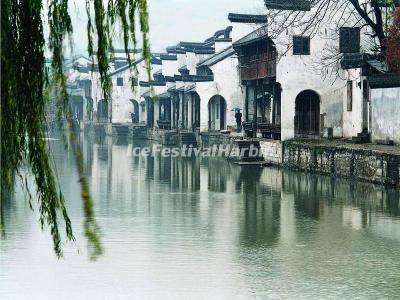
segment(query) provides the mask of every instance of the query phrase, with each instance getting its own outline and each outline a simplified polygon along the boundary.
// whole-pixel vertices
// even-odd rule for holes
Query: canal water
[[[82,146],[87,174],[95,201],[96,216],[101,228],[105,254],[94,262],[89,261],[85,241],[82,235],[83,215],[73,157],[70,152],[63,150],[62,141],[51,141],[59,178],[68,203],[69,212],[77,238],[76,243],[64,245],[65,258],[58,260],[54,255],[49,234],[40,230],[36,212],[32,213],[19,188],[13,202],[5,203],[4,212],[6,235],[0,242],[0,299],[154,299],[158,300],[217,299],[394,299],[400,296],[400,218],[399,191],[362,183],[267,168],[241,167],[228,163],[224,158],[140,157],[127,156],[128,141],[107,139],[99,140],[85,138]],[[145,146],[144,142],[134,142],[134,145]]]

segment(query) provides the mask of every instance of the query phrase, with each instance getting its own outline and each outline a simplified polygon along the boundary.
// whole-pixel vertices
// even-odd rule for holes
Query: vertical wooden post
[[[265,85],[263,82],[262,89],[262,94],[263,92],[262,97],[262,121],[263,123],[266,122],[265,112],[266,108],[266,98],[265,93],[266,87],[265,89]]]
[[[254,107],[253,124],[253,137],[256,137],[257,129],[257,100],[258,84],[258,80],[256,80],[256,84],[254,90],[254,101],[253,105]]]
[[[273,88],[271,103],[271,115],[272,113],[271,122],[272,124],[276,124],[276,116],[275,116],[277,108],[276,105],[277,104],[276,97],[276,83],[274,83]]]
[[[246,82],[245,89],[246,89],[245,92],[245,119],[247,123],[249,121],[248,114],[248,105],[249,105],[248,101],[249,91],[248,91],[249,89],[247,84]]]

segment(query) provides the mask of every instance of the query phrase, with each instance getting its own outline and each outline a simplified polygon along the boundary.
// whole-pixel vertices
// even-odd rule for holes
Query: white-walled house
[[[382,112],[376,106],[373,112],[369,111],[372,99],[377,97],[378,92],[371,92],[362,68],[351,64],[338,69],[336,76],[325,76],[317,66],[325,49],[337,46],[338,40],[333,38],[341,30],[330,24],[322,24],[313,36],[303,36],[299,28],[289,28],[276,36],[272,35],[270,20],[264,15],[229,14],[227,27],[217,31],[209,38],[202,42],[179,42],[176,46],[166,47],[166,53],[152,53],[150,80],[144,61],[137,52],[132,54],[136,70],[129,67],[121,52],[111,64],[111,75],[113,86],[110,103],[106,107],[99,82],[99,74],[95,69],[82,77],[90,83],[90,98],[92,102],[92,117],[86,120],[96,123],[121,124],[132,123],[150,128],[196,132],[217,132],[225,130],[232,131],[236,129],[235,113],[239,108],[243,114],[243,127],[247,135],[283,140],[299,137],[318,138],[322,136],[332,136],[338,138],[349,138],[355,136],[367,127],[380,137],[386,134],[379,122],[372,123],[371,118]],[[132,80],[135,85],[134,92],[131,87]]]
[[[201,113],[200,131],[216,131],[228,129],[236,129],[236,122],[234,116],[236,109],[242,109],[243,103],[243,92],[239,81],[238,60],[232,45],[199,63],[197,66],[199,72],[211,73],[213,77],[213,81],[207,82],[196,82],[196,90],[200,97]]]
[[[372,108],[378,111],[372,96],[378,94],[371,89],[370,84],[373,76],[384,69],[371,53],[371,33],[368,26],[361,26],[360,19],[354,15],[352,6],[328,6],[327,18],[320,18],[313,28],[308,20],[315,20],[316,15],[321,17],[320,6],[304,0],[294,1],[282,1],[273,0],[265,2],[268,9],[277,10],[282,9],[292,11],[291,17],[298,14],[303,22],[293,22],[296,26],[282,27],[283,22],[278,17],[270,19],[266,31],[266,38],[270,38],[276,50],[276,72],[272,75],[281,88],[281,136],[282,140],[298,137],[323,136],[329,132],[336,138],[351,138],[358,135],[373,132],[374,115]],[[396,122],[392,122],[391,128],[397,127]],[[287,13],[280,16],[283,18],[290,17]],[[399,86],[400,82],[397,78],[395,86]],[[366,1],[364,5],[369,6],[370,2]],[[371,19],[375,17],[371,11]],[[335,11],[328,11],[334,7]]]
[[[230,18],[235,22],[250,22],[255,19],[263,26],[235,42],[233,46],[239,56],[240,79],[246,91],[244,116],[245,120],[244,127],[248,135],[252,136],[259,135],[285,140],[295,137],[319,137],[329,130],[334,137],[350,137],[362,131],[361,94],[360,84],[361,80],[358,70],[345,70],[339,69],[337,77],[323,76],[315,65],[324,50],[330,46],[329,32],[322,25],[319,32],[313,36],[302,36],[297,28],[292,28],[271,39],[267,17],[255,16],[235,15]],[[352,102],[350,107],[348,104],[349,98]]]

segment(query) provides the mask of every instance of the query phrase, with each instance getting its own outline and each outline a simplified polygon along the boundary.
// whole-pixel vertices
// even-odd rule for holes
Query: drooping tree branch
[[[49,94],[56,95],[59,121],[64,118],[68,121],[75,159],[78,167],[78,173],[85,216],[85,232],[93,257],[101,253],[101,248],[98,227],[95,221],[93,206],[88,183],[83,171],[83,160],[78,141],[73,132],[74,126],[64,70],[64,45],[72,36],[73,29],[68,9],[69,0],[50,0],[49,2],[41,0],[2,0],[1,5],[1,138],[1,211],[4,197],[11,198],[16,176],[22,169],[30,169],[34,179],[40,215],[39,220],[42,227],[50,227],[55,253],[62,257],[62,236],[60,232],[59,219],[63,220],[67,240],[74,240],[72,225],[65,206],[65,201],[52,165],[46,138],[46,115]],[[109,0],[106,8],[102,0],[86,0],[88,47],[88,52],[94,64],[98,64],[101,85],[105,100],[109,98],[112,86],[109,71],[109,63],[113,47],[111,29],[118,24],[123,28],[124,45],[130,67],[134,67],[129,56],[129,46],[137,44],[135,22],[139,16],[140,26],[137,31],[142,33],[143,43],[143,55],[150,73],[150,47],[148,39],[147,0]],[[45,37],[43,12],[47,11],[49,37]],[[47,50],[51,53],[51,70],[47,73],[45,54]],[[97,41],[95,50],[93,34],[95,33]],[[129,11],[129,18],[125,17]]]

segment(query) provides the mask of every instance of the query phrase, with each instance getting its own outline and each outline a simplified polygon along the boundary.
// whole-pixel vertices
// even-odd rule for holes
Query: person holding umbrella
[[[237,108],[236,111],[235,116],[237,127],[237,132],[241,132],[242,128],[242,113],[241,113],[239,108]]]

